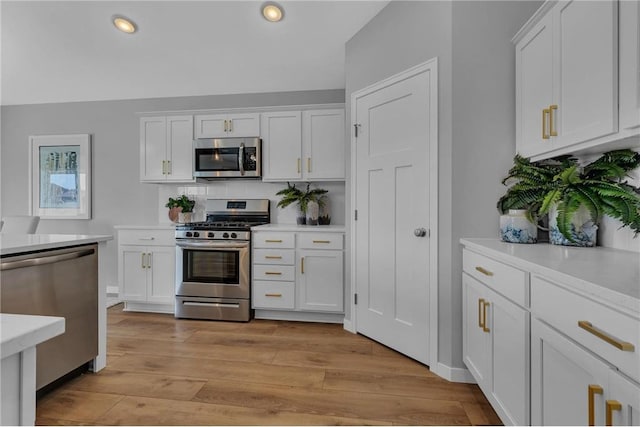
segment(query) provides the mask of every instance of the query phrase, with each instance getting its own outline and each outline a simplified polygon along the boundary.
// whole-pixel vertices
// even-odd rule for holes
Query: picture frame
[[[39,216],[43,219],[91,219],[91,136],[87,134],[71,134],[69,135],[46,135],[30,136],[30,159],[29,168],[30,184],[29,188],[30,194],[29,200],[30,214],[34,216]]]

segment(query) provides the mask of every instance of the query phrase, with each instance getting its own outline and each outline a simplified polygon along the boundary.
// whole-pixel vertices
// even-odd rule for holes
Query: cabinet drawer
[[[326,249],[343,250],[343,233],[313,233],[303,232],[298,234],[298,248],[303,249]]]
[[[141,245],[149,246],[168,245],[175,245],[175,230],[171,229],[163,230],[149,230],[142,229],[138,230],[119,230],[118,235],[118,244]]]
[[[254,248],[281,248],[294,249],[295,233],[271,232],[254,232],[252,238]]]
[[[275,265],[263,265],[255,264],[253,269],[254,275],[254,280],[262,280],[285,281],[294,281],[295,277],[295,266]]]
[[[295,309],[295,298],[294,283],[290,282],[264,281],[254,281],[253,286],[253,308],[280,309]]]
[[[258,264],[266,264],[289,265],[294,265],[295,251],[291,249],[254,249],[253,254],[253,263]]]
[[[565,289],[545,279],[533,276],[531,286],[531,308],[534,315],[598,355],[635,380],[640,381],[640,319],[633,318],[608,307]],[[616,347],[624,346],[625,350]]]
[[[463,271],[470,275],[494,290],[522,306],[528,306],[528,288],[527,273],[477,253],[464,249],[463,252]]]

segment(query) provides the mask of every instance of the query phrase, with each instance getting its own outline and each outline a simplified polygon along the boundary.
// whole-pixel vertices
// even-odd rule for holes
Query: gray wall
[[[29,178],[28,173],[29,135],[87,133],[92,135],[93,161],[93,218],[89,220],[42,220],[37,233],[90,234],[114,234],[113,226],[123,224],[154,224],[158,222],[159,184],[144,184],[139,182],[139,120],[135,112],[268,106],[334,103],[344,103],[344,90],[338,90],[167,98],[11,106],[3,106],[1,110],[1,143],[0,152],[1,208],[0,215],[28,215]],[[108,286],[117,286],[117,252],[115,241],[110,241],[101,256],[101,263],[107,273],[106,282]]]
[[[460,237],[497,237],[498,223],[495,201],[504,190],[500,184],[501,177],[508,170],[515,151],[514,80],[515,72],[514,47],[509,40],[542,2],[506,1],[430,2],[392,2],[347,43],[346,58],[346,96],[349,113],[351,93],[377,81],[434,57],[438,56],[439,96],[439,263],[438,267],[439,317],[439,362],[452,367],[462,367],[461,258]]]

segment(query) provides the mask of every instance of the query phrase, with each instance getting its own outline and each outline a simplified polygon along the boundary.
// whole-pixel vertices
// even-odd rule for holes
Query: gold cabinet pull
[[[275,256],[265,255],[264,259],[282,259],[282,256]]]
[[[482,309],[484,301],[486,301],[483,299],[479,299],[478,302],[478,325],[480,328],[484,328],[482,317],[483,309]]]
[[[311,172],[311,159],[309,156],[307,159],[307,168],[308,172]]]
[[[227,122],[229,121],[225,120],[224,121],[224,132],[228,132],[228,126]]]
[[[304,274],[304,257],[301,257],[301,274]]]
[[[169,160],[167,160],[167,175],[171,174],[172,172],[171,165],[171,161]]]
[[[486,324],[487,322],[487,307],[491,306],[490,305],[490,303],[486,301],[483,301],[483,328],[482,326],[483,331],[489,333],[490,331]]]
[[[282,294],[278,293],[265,293],[265,296],[268,297],[282,297]]]
[[[301,172],[301,160],[299,157],[297,160],[297,173],[300,174]]]
[[[266,238],[265,243],[282,243],[282,240],[280,239],[267,239]]]
[[[233,132],[233,120],[231,119],[229,119],[229,123],[228,130],[229,132]]]
[[[265,272],[266,275],[282,275],[282,273],[280,272]]]
[[[493,272],[490,271],[483,268],[484,267],[476,266],[475,269],[479,272],[487,276],[493,276]]]
[[[166,175],[166,162],[164,159],[162,162],[162,174],[165,175]]]
[[[141,256],[141,268],[146,268],[145,263],[145,253],[142,253]]]
[[[615,347],[622,351],[627,351],[634,352],[635,348],[633,344],[628,342],[623,341],[616,338],[604,331],[592,325],[590,321],[582,320],[578,321],[578,326],[583,329]]]
[[[622,406],[620,402],[616,400],[606,400],[606,426],[613,426],[613,411],[620,411],[622,410]]]
[[[558,109],[558,106],[554,104],[555,105],[550,105],[549,110],[549,135],[552,136],[558,136],[558,134],[554,126],[554,119],[553,121],[554,115],[554,111]]]
[[[603,389],[600,385],[590,384],[588,387],[588,426],[595,426],[595,406],[594,399],[595,399],[594,395],[597,394],[603,395]]]
[[[328,240],[313,240],[314,245],[315,243],[322,244],[328,244],[332,242]]]
[[[551,136],[547,134],[546,124],[547,120],[547,115],[550,115],[550,110],[548,109],[543,109],[542,112],[542,139],[549,139],[550,137]]]

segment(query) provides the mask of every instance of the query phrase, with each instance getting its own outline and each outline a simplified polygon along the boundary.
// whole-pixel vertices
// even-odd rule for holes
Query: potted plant
[[[577,246],[594,246],[598,224],[603,214],[620,220],[624,226],[629,227],[635,231],[636,235],[640,233],[640,188],[632,187],[625,179],[629,172],[640,166],[640,154],[632,150],[617,150],[605,153],[593,162],[581,167],[576,158],[569,156],[562,156],[538,162],[531,162],[519,156],[514,159],[515,164],[503,182],[505,184],[515,181],[504,196],[498,201],[498,208],[502,213],[509,209],[526,209],[528,218],[536,222],[542,215],[549,214],[550,243]]]
[[[169,218],[174,222],[181,222],[179,223],[191,222],[191,214],[195,206],[195,200],[189,199],[185,194],[175,199],[170,197],[166,205],[165,206],[169,208]]]
[[[306,214],[310,204],[317,204],[317,206],[324,206],[324,199],[321,197],[329,191],[320,188],[310,189],[310,184],[307,183],[305,192],[297,188],[294,182],[293,186],[287,181],[287,187],[277,192],[276,195],[283,196],[281,200],[278,202],[277,206],[281,208],[285,208],[293,203],[297,203],[298,207],[297,224],[306,224]],[[315,222],[317,223],[317,214],[316,216]]]

